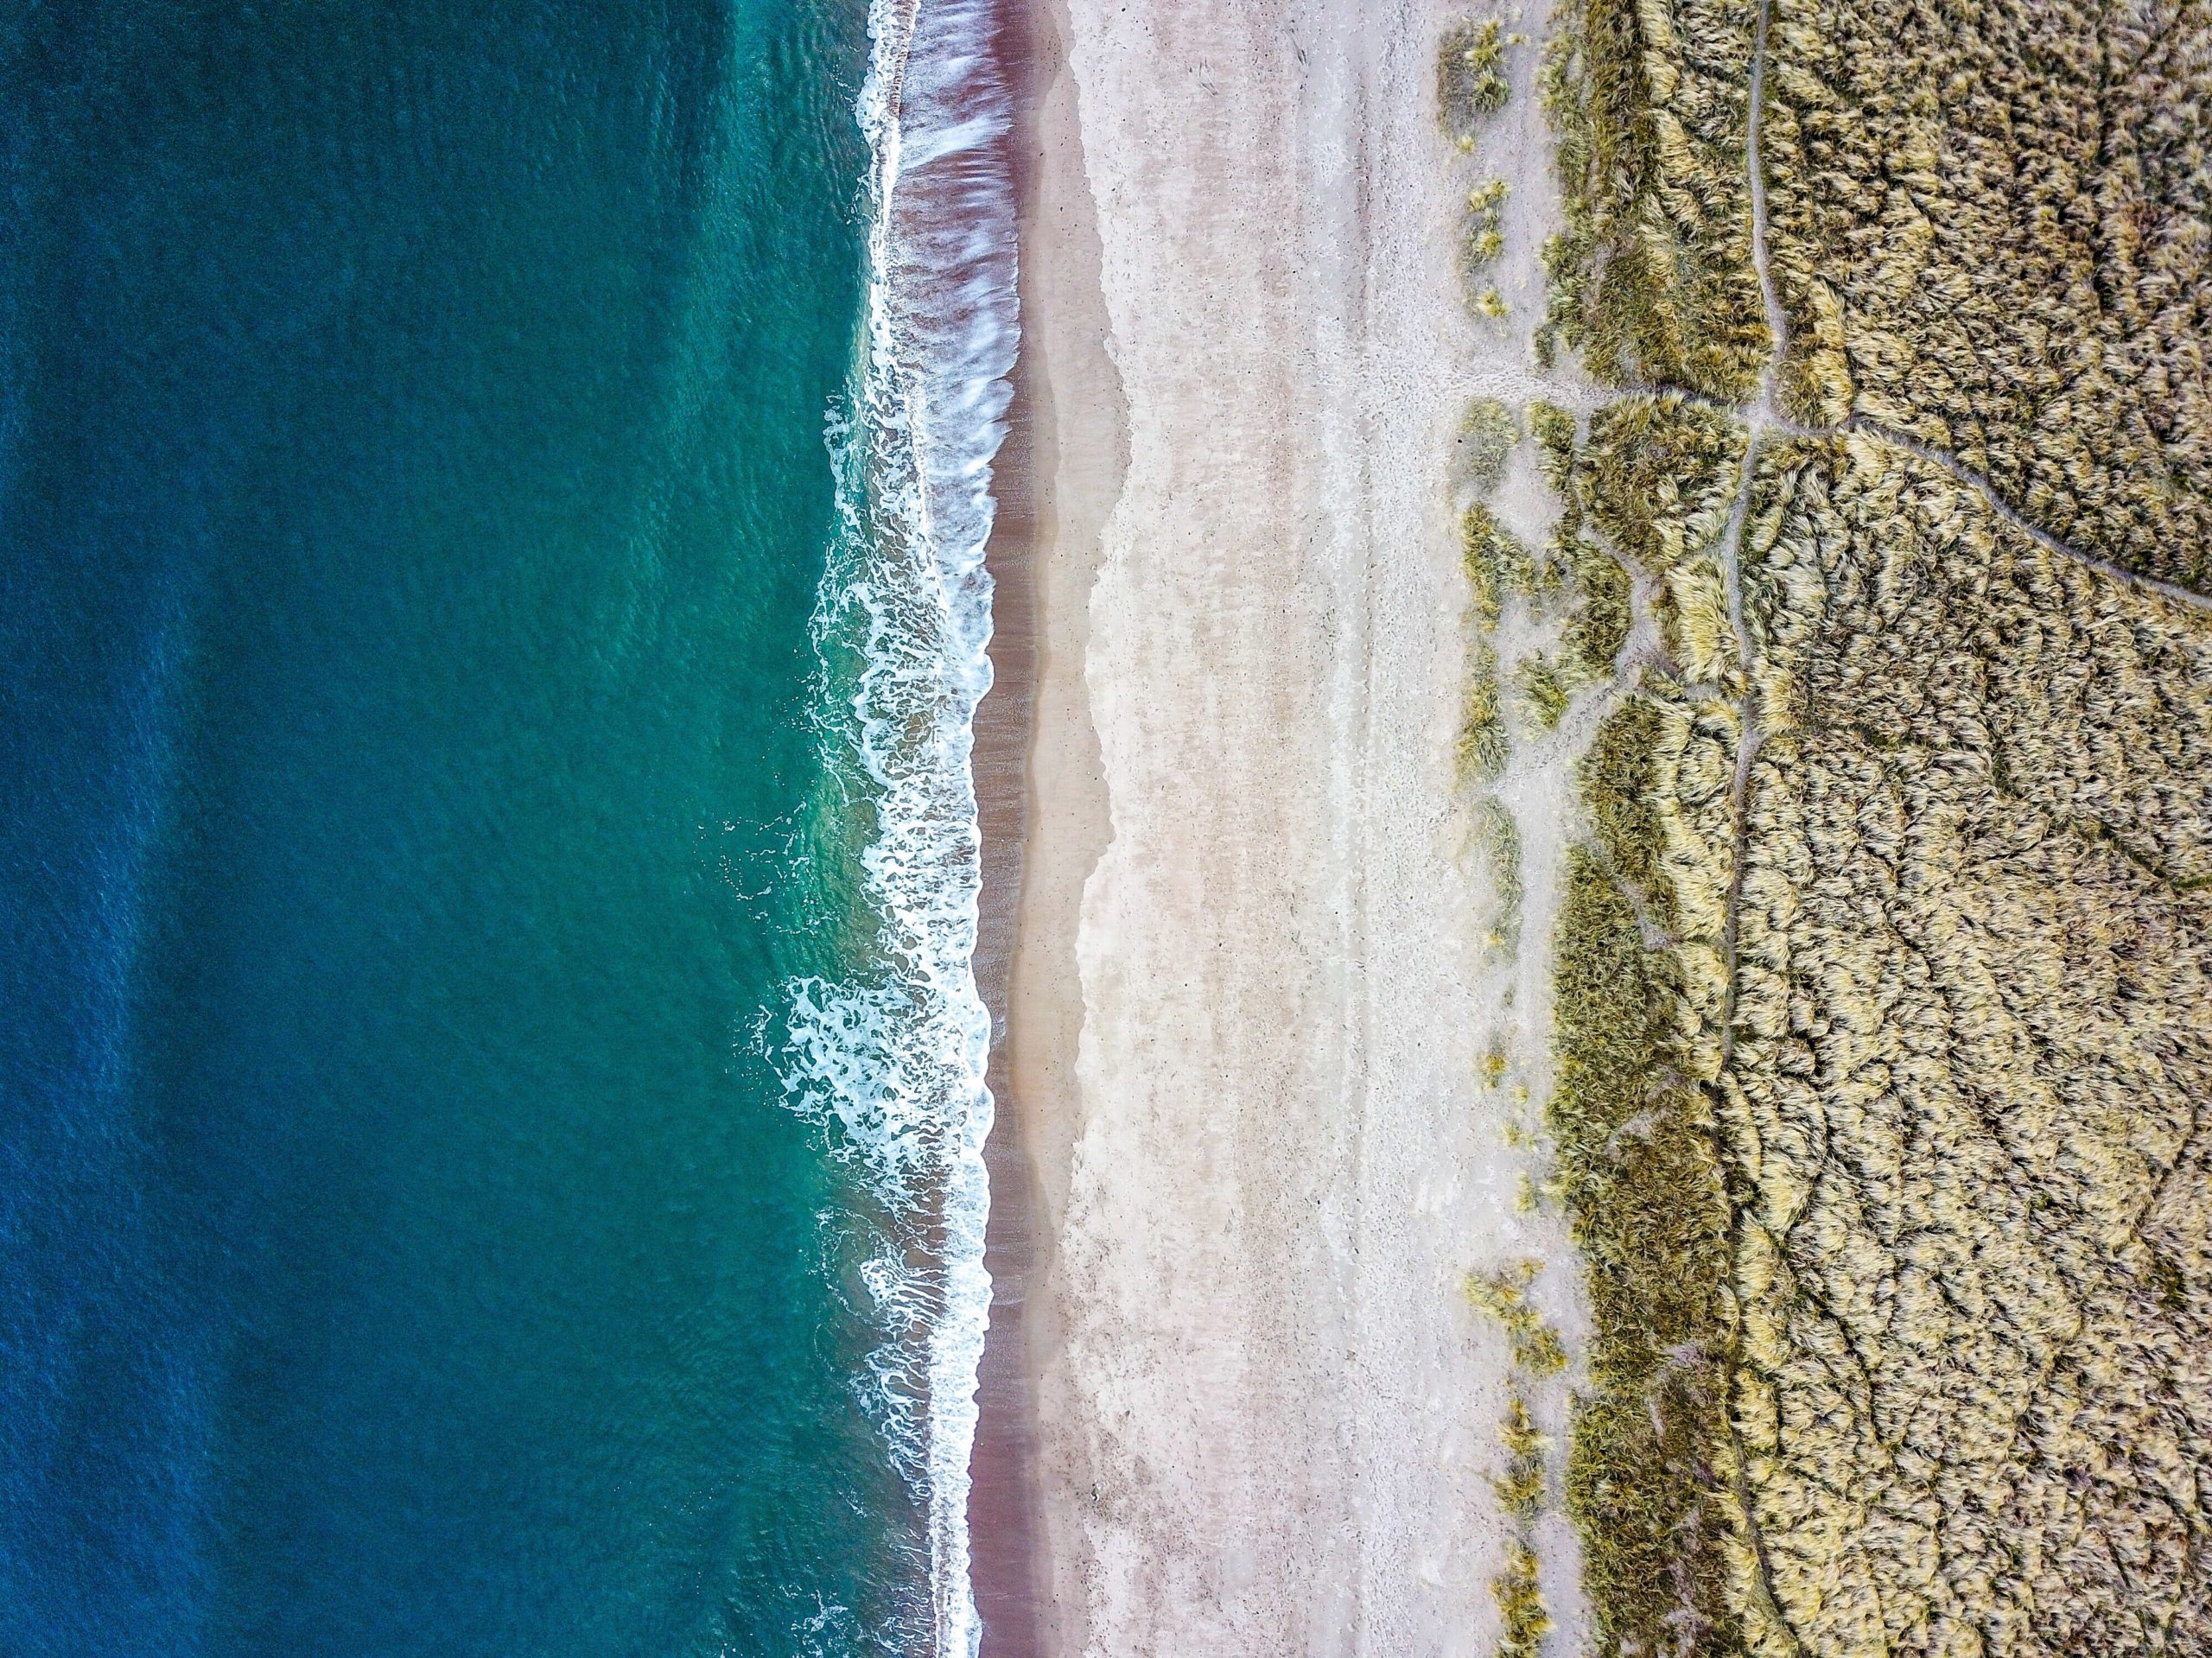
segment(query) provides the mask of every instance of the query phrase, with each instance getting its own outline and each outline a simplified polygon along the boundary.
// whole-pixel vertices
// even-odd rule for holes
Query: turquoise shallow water
[[[901,1393],[929,1398],[899,1325],[943,1313],[943,1275],[893,1281],[935,1222],[897,1219],[950,1166],[878,1075],[936,1025],[976,1036],[957,985],[968,837],[907,850],[944,861],[951,945],[934,955],[885,918],[886,798],[911,735],[868,699],[871,664],[936,649],[869,562],[887,488],[866,441],[870,146],[854,115],[871,51],[861,0],[202,7],[151,3],[0,11],[0,1649],[13,1654],[639,1654],[914,1651],[945,1626],[945,1545]],[[964,699],[954,722],[911,772],[964,764]]]

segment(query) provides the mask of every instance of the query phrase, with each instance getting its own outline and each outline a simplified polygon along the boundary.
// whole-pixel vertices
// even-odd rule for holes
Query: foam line
[[[825,1124],[892,1217],[890,1239],[867,1275],[889,1336],[870,1383],[895,1458],[926,1514],[931,1650],[948,1658],[975,1658],[982,1639],[969,1577],[969,1469],[991,1286],[982,1259],[990,1195],[982,1155],[994,1109],[985,1079],[991,1027],[975,975],[981,843],[970,759],[975,708],[990,685],[991,581],[983,559],[993,522],[992,465],[1003,435],[1018,331],[1010,95],[992,52],[997,0],[873,0],[870,69],[857,110],[871,148],[868,296],[851,421],[837,432],[842,543],[832,557],[817,616],[817,649],[849,640],[861,663],[856,685],[828,735],[859,761],[875,813],[861,861],[868,898],[880,924],[880,969],[868,982],[793,984],[785,1081],[793,1105]]]

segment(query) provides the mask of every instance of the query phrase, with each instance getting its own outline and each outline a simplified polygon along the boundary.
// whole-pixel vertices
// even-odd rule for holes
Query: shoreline
[[[1026,1371],[1026,1310],[1035,1251],[1028,1166],[1020,1121],[1006,1063],[1007,1001],[1024,862],[1036,657],[1032,567],[1037,531],[1032,473],[1034,389],[1025,331],[1013,371],[1004,436],[993,463],[994,521],[984,558],[992,582],[991,686],[975,710],[971,759],[982,852],[974,977],[992,1022],[986,1083],[994,1101],[994,1118],[983,1152],[991,1196],[983,1257],[991,1286],[988,1325],[977,1375],[977,1423],[970,1453],[969,1508],[970,1572],[983,1658],[1034,1658],[1039,1650],[1029,1585],[1033,1557],[1034,1403]],[[1017,213],[1017,248],[1026,242],[1030,170],[1026,164],[1032,71],[1024,0],[996,0],[989,53],[1012,97],[1013,124],[1003,143]],[[1025,286],[1026,260],[1018,256],[1017,292]]]
[[[1044,1509],[1038,1422],[1040,1356],[1055,1344],[1052,1306],[1036,1291],[1048,1248],[1049,1218],[1062,1207],[1074,1107],[1072,1060],[1082,1006],[1074,950],[1080,892],[1110,831],[1084,676],[1088,605],[1101,524],[1119,487],[1126,413],[1106,348],[1097,241],[1068,60],[1065,0],[1001,0],[994,50],[1015,97],[1009,153],[1018,215],[1022,328],[1006,436],[994,474],[999,511],[986,559],[995,585],[992,689],[976,711],[976,776],[984,850],[976,975],[994,1020],[988,1079],[996,1109],[986,1153],[994,1197],[985,1255],[993,1282],[991,1322],[979,1379],[980,1417],[972,1464],[971,1538],[983,1658],[1021,1658],[1066,1649],[1071,1629],[1058,1598]]]

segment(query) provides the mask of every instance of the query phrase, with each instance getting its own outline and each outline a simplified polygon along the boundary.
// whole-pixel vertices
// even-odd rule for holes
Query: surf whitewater
[[[867,1380],[872,1410],[924,1517],[928,1595],[906,1636],[936,1654],[972,1658],[982,1639],[969,1577],[969,1471],[990,1290],[982,1257],[990,1195],[982,1157],[994,1107],[985,1080],[991,1029],[975,976],[981,844],[971,763],[973,714],[990,683],[991,581],[984,560],[994,518],[991,468],[1002,436],[1018,334],[1010,95],[994,52],[999,0],[874,0],[870,15],[871,59],[857,111],[871,149],[868,300],[848,409],[831,421],[841,518],[812,626],[824,683],[823,756],[861,823],[860,879],[874,937],[867,969],[837,981],[810,977],[790,984],[782,1072],[791,1105],[819,1124],[868,1188],[882,1236],[864,1276],[886,1337]]]

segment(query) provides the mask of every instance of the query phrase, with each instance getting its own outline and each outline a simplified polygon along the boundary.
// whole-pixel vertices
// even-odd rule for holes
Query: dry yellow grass
[[[1579,351],[1599,377],[1620,384],[1679,387],[1730,402],[1749,396],[1767,359],[1770,344],[1751,259],[1752,213],[1744,164],[1756,14],[1754,0],[1573,0],[1554,16],[1555,34],[1547,54],[1543,92],[1556,130],[1566,228],[1546,252],[1554,285],[1547,322],[1536,342],[1541,358],[1561,344]]]
[[[2095,567],[2090,554],[2184,586],[2206,579],[2209,183],[2203,133],[2212,27],[2204,6],[2129,11],[1774,0],[1762,138],[1774,200],[1768,249],[1791,329],[1781,391],[1807,434],[1766,435],[1746,465],[1748,410],[1764,365],[1750,245],[1728,232],[1749,182],[1730,87],[1749,91],[1754,9],[1586,0],[1554,62],[1571,230],[1555,257],[1557,334],[1615,384],[1664,388],[1601,408],[1581,441],[1559,410],[1531,415],[1565,517],[1554,559],[1605,553],[1649,580],[1666,660],[1624,690],[1585,765],[1596,842],[1572,859],[1556,944],[1559,1078],[1547,1117],[1589,1284],[1595,1333],[1567,1470],[1601,1653],[2103,1655],[2212,1653],[2212,1197],[2199,1119],[2212,1100],[2212,616]]]
[[[2074,0],[1994,0],[1933,6],[1910,0],[1772,0],[1762,137],[1770,200],[1770,255],[1790,327],[1784,397],[1800,417],[1823,425],[1867,416],[1957,457],[2044,530],[2152,575],[2200,588],[2212,576],[2212,389],[2205,368],[2212,327],[2212,10],[2197,0],[2111,6]]]
[[[1947,475],[1891,445],[1861,436],[1789,445],[1761,469],[1747,580],[1765,733],[1746,795],[1731,1057],[1715,1093],[1738,1217],[1732,1286],[1742,1318],[1733,1408],[1773,1617],[1758,1644],[1777,1652],[2201,1653],[2212,1640],[2212,1199],[2199,1131],[2212,1077],[2212,634],[2201,614],[2043,549]]]
[[[1858,434],[1774,445],[1758,459],[1743,551],[1751,664],[1742,699],[1655,676],[1607,722],[1585,766],[1598,842],[1573,863],[1558,940],[1560,1083],[1548,1114],[1599,1330],[1568,1473],[1570,1507],[1586,1535],[1600,1652],[1656,1651],[1667,1630],[1695,1632],[1685,1651],[1853,1655],[2204,1652],[2212,1636],[2212,1195],[2200,1117],[2212,1100],[2212,631],[2203,613],[2044,549],[1946,473],[1885,441]],[[1734,788],[1747,703],[1756,740],[1739,809]]]

